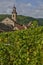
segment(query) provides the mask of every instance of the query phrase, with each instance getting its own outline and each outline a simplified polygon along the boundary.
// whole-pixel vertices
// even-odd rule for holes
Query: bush
[[[43,27],[32,28],[32,27],[26,30],[22,30],[20,31],[10,32],[0,33],[0,65],[43,65]]]

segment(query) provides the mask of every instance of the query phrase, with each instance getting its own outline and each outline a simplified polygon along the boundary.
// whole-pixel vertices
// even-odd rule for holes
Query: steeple
[[[14,5],[12,13],[12,18],[16,23],[17,19],[17,14],[15,5]]]

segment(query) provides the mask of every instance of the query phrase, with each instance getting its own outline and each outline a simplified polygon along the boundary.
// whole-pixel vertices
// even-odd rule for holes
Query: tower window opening
[[[14,15],[13,16],[14,18]]]

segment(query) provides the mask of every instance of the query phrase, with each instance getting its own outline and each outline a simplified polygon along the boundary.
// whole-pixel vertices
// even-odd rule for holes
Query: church
[[[11,19],[8,17],[7,17],[1,21],[0,25],[0,29],[1,33],[3,31],[11,31],[18,30],[27,29],[29,27],[25,25],[21,25],[17,23],[17,16],[16,7],[14,5],[11,17]],[[28,24],[31,25],[31,23]]]

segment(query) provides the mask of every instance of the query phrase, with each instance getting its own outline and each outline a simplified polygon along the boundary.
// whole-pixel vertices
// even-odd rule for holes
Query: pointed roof
[[[14,8],[15,8],[16,10],[15,3],[13,7]]]

